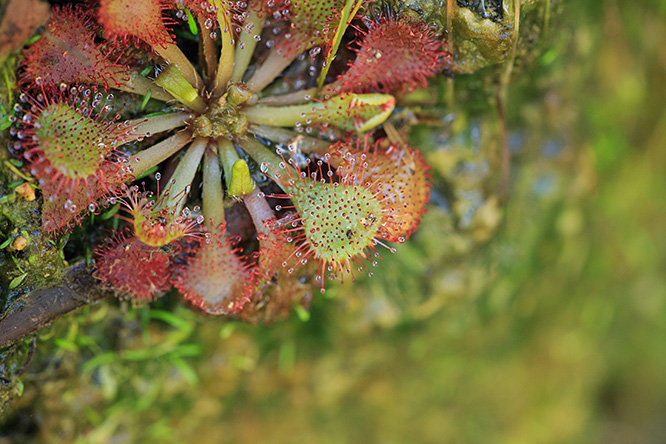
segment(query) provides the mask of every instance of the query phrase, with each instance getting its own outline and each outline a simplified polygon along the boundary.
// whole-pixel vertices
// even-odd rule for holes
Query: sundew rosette
[[[43,197],[43,229],[59,233],[69,229],[87,214],[118,203],[123,209],[116,214],[127,227],[112,243],[97,249],[98,278],[119,292],[148,301],[175,286],[194,305],[207,313],[234,315],[250,321],[270,320],[283,315],[296,304],[306,305],[313,287],[323,291],[329,276],[340,278],[362,270],[371,274],[383,251],[395,251],[389,242],[401,242],[415,231],[429,196],[428,168],[419,151],[396,140],[373,145],[373,132],[391,116],[400,94],[426,84],[426,79],[445,68],[448,58],[439,36],[429,27],[389,14],[376,16],[361,1],[347,33],[339,22],[350,11],[344,1],[229,1],[101,0],[92,8],[56,7],[43,35],[25,50],[21,73],[24,98],[17,106],[24,112],[13,130],[16,147],[40,185]],[[344,35],[353,56],[330,72],[321,91],[311,87]],[[150,276],[147,287],[134,288],[113,270],[122,270],[123,253],[138,268],[136,276]],[[200,46],[194,54],[184,50],[183,35]],[[419,42],[415,53],[409,37]]]

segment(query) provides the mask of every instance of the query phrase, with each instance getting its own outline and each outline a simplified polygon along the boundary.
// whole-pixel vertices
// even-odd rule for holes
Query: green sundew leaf
[[[6,239],[1,245],[0,243],[0,249],[4,249],[5,248],[11,243],[12,239],[10,238]]]
[[[129,361],[141,361],[149,359],[164,354],[162,350],[155,349],[149,348],[142,348],[144,349],[130,350],[126,350],[121,354],[122,359]]]
[[[317,79],[317,89],[320,90],[323,86],[324,81],[330,66],[336,55],[345,32],[352,19],[353,19],[363,3],[363,0],[347,0],[345,5],[341,13],[341,18],[339,23],[331,46],[322,69]]]
[[[221,339],[227,339],[232,335],[236,328],[236,324],[234,323],[228,323],[224,325],[223,325],[221,329],[220,330],[219,335]]]
[[[152,90],[148,90],[143,99],[142,103],[140,107],[140,111],[143,111],[147,105],[152,95]]]
[[[19,380],[18,380],[16,388],[18,397],[21,397],[24,391],[24,385],[23,381]]]
[[[296,353],[296,346],[294,341],[290,340],[281,344],[279,350],[278,363],[278,367],[280,371],[284,373],[292,370],[294,366]]]
[[[170,325],[178,330],[184,331],[190,334],[193,330],[193,326],[186,321],[180,318],[169,312],[161,310],[150,310],[149,314],[151,318],[156,320],[160,320]]]
[[[142,174],[136,177],[135,181],[136,180],[146,177],[153,174],[158,171],[158,166],[154,166],[146,171]]]
[[[139,73],[142,77],[145,77],[152,72],[153,68],[154,67],[149,66],[145,68]]]
[[[181,357],[177,356],[172,356],[169,361],[176,367],[183,377],[189,384],[193,386],[198,384],[198,377],[196,373],[192,367],[185,361]]]
[[[11,126],[13,122],[10,119],[11,116],[8,115],[0,119],[0,131],[3,131],[7,129]]]
[[[110,364],[119,359],[116,353],[112,352],[105,352],[95,356],[86,362],[82,366],[82,373],[86,374],[92,373],[96,369],[101,366]]]
[[[250,371],[254,369],[256,365],[256,361],[252,358],[248,356],[236,355],[230,357],[230,363],[235,367],[241,370]]]
[[[26,41],[25,46],[27,46],[31,45],[41,38],[41,35],[36,35]]]
[[[202,350],[200,345],[196,344],[184,344],[179,346],[173,351],[173,355],[183,357],[191,357],[200,355]]]
[[[302,305],[298,304],[297,304],[294,309],[295,312],[298,318],[303,322],[307,322],[309,321],[311,316],[309,311],[305,309]]]
[[[185,10],[187,17],[189,29],[192,34],[196,36],[198,33],[198,29],[196,23],[196,21],[191,12],[189,9],[185,8]]]
[[[25,182],[22,180],[17,180],[7,185],[10,189],[18,186]]]
[[[78,335],[76,339],[77,344],[81,346],[93,347],[97,346],[97,344],[93,337],[86,335]]]
[[[197,36],[192,34],[191,32],[179,29],[174,29],[173,32],[177,37],[179,37],[192,41],[196,42],[198,40]]]
[[[55,339],[55,343],[58,348],[63,349],[76,353],[78,353],[79,350],[76,344],[72,341],[60,338],[56,338],[58,339]]]
[[[119,210],[120,208],[120,204],[118,203],[112,207],[106,212],[101,214],[100,218],[103,220],[107,220],[114,216]]]
[[[16,257],[12,256],[11,255],[12,260],[17,268],[21,273],[25,273],[27,274],[22,268],[20,263]],[[12,288],[14,287],[9,287]]]
[[[151,384],[147,392],[140,397],[135,405],[137,412],[145,411],[152,406],[159,396],[163,391],[163,388],[162,384],[156,383]]]

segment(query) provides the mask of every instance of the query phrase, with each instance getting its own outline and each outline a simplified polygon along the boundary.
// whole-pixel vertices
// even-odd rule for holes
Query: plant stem
[[[306,119],[306,115],[322,110],[326,108],[326,104],[319,102],[312,102],[306,104],[278,107],[273,107],[261,105],[248,106],[245,110],[245,114],[249,122],[254,124],[274,126],[292,127]]]
[[[216,72],[216,56],[215,44],[204,24],[204,18],[200,16],[198,19],[200,40],[201,44],[201,52],[206,68],[206,75],[208,80],[215,78]]]
[[[165,69],[160,72],[155,79],[155,83],[163,88],[177,100],[195,111],[202,113],[206,110],[207,106],[205,102],[200,96],[197,91],[187,79],[183,75],[180,69],[175,65],[168,65]]]
[[[204,153],[203,180],[203,213],[206,225],[210,231],[225,221],[224,202],[224,197],[221,178],[221,173],[217,150],[216,146],[209,146]]]
[[[219,158],[223,168],[225,179],[225,183],[228,189],[230,185],[231,181],[232,173],[233,166],[236,161],[240,159],[233,145],[230,140],[226,139],[218,139],[218,152]]]
[[[214,94],[220,94],[226,90],[234,68],[235,48],[233,29],[233,25],[228,16],[232,13],[221,1],[218,6],[217,16],[219,25],[220,26],[222,47],[217,69],[214,90]]]
[[[137,71],[130,71],[126,72],[113,73],[112,78],[117,84],[114,88],[123,91],[144,96],[151,90],[151,97],[157,100],[164,101],[169,101],[174,100],[174,97],[159,87],[151,80],[142,76]]]
[[[296,144],[299,151],[305,153],[322,153],[328,151],[329,143],[325,141],[304,135],[295,132],[287,129],[269,126],[259,125],[253,125],[249,127],[249,132],[274,142],[287,145]]]
[[[180,71],[183,76],[191,86],[192,85],[195,89],[199,89],[204,84],[193,65],[185,55],[181,51],[176,44],[169,43],[165,45],[154,45],[153,47],[156,52],[169,63],[175,65]]]
[[[256,37],[260,36],[265,15],[259,15],[253,8],[249,8],[250,13],[246,21],[251,26],[249,30],[244,29],[240,31],[239,41],[236,50],[236,56],[234,60],[234,65],[231,77],[231,81],[240,82],[248,67],[258,41]]]
[[[134,119],[126,122],[131,126],[134,125],[134,132],[125,139],[124,143],[134,141],[140,138],[156,134],[174,129],[185,125],[188,120],[191,116],[190,113],[184,112],[175,112]]]
[[[275,235],[266,224],[266,222],[277,219],[265,198],[260,196],[260,190],[257,186],[252,192],[244,197],[244,203],[253,221],[253,223],[258,233],[262,234],[268,237],[274,237]]]
[[[317,88],[313,87],[305,90],[301,90],[285,94],[268,96],[258,100],[258,105],[284,106],[297,104],[308,100],[317,95]],[[323,92],[327,91],[328,87],[326,85],[322,91]]]
[[[247,85],[250,90],[256,93],[261,91],[283,72],[293,61],[300,52],[303,52],[299,49],[298,51],[291,51],[289,57],[279,53],[274,47],[269,54],[267,58],[262,65],[258,68],[247,82]],[[292,39],[297,39],[300,37],[296,35]],[[300,46],[305,46],[304,44]]]
[[[146,171],[162,162],[183,148],[192,138],[192,131],[182,131],[141,152],[134,156],[130,157],[131,160],[130,165],[134,177],[138,177],[144,174]]]
[[[208,142],[206,138],[198,137],[193,142],[185,154],[180,160],[167,185],[163,192],[164,193],[168,191],[168,196],[166,196],[156,208],[156,213],[161,207],[170,210],[175,209],[175,214],[179,214],[183,208],[186,200],[187,191],[193,180],[206,148]]]
[[[259,142],[251,138],[240,141],[240,145],[243,150],[260,165],[262,172],[273,179],[275,179],[278,170],[281,169],[280,163],[284,160],[268,149]]]

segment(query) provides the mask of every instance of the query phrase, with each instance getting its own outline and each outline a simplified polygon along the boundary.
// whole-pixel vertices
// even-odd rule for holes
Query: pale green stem
[[[240,33],[239,40],[236,50],[236,56],[234,60],[234,65],[231,80],[235,82],[240,82],[248,67],[257,44],[257,36],[261,36],[263,22],[266,15],[259,15],[253,8],[249,8],[249,15],[245,22],[251,26],[250,32],[242,28]]]
[[[256,140],[249,138],[240,142],[240,145],[243,150],[260,165],[260,168],[263,173],[275,180],[277,176],[277,172],[283,168],[279,164],[284,161],[276,154],[272,152]]]
[[[207,30],[204,24],[205,22],[203,17],[199,15],[198,20],[201,49],[201,53],[205,62],[207,79],[211,80],[215,78],[216,70],[216,60],[217,56],[216,52],[215,43],[211,37],[209,30]]]
[[[141,176],[152,167],[156,166],[176,153],[186,145],[192,138],[192,131],[182,131],[147,149],[142,151],[136,155],[130,157],[130,162],[131,174],[135,177]]]
[[[317,88],[315,87],[305,90],[301,90],[290,93],[278,95],[273,95],[262,98],[258,100],[257,104],[261,105],[282,106],[298,104],[308,100],[313,97],[317,96]]]
[[[307,114],[315,112],[326,108],[326,104],[319,102],[312,102],[305,104],[280,107],[272,107],[260,105],[250,106],[245,109],[245,115],[250,123],[262,125],[290,127],[295,126],[297,122],[303,122]]]
[[[277,49],[273,48],[267,58],[251,77],[247,82],[247,86],[251,91],[256,93],[261,91],[283,72],[305,48],[303,47],[297,51],[293,51],[293,55],[287,57],[277,52]],[[294,40],[299,37],[293,36]]]
[[[113,73],[111,77],[114,81],[114,85],[108,85],[114,88],[123,91],[144,96],[151,90],[151,98],[162,101],[167,101],[174,100],[173,97],[161,88],[155,85],[153,81],[145,77],[141,76],[138,72],[132,71]]]
[[[293,143],[296,144],[299,151],[305,153],[311,153],[315,152],[322,153],[328,150],[330,144],[322,140],[300,134],[290,130],[282,128],[260,125],[253,125],[249,127],[249,132],[277,143],[288,145]]]
[[[219,3],[217,15],[221,34],[220,36],[222,47],[217,69],[214,90],[214,94],[221,94],[226,90],[234,68],[235,48],[234,36],[231,21],[228,16],[232,12],[225,6]]]
[[[275,235],[266,224],[266,222],[277,219],[265,198],[260,195],[261,191],[257,186],[255,189],[244,197],[244,203],[254,223],[257,233],[260,233],[268,237],[274,237]]]
[[[183,75],[180,69],[175,65],[169,65],[157,75],[155,79],[155,84],[163,88],[175,99],[187,106],[187,107],[196,111],[202,113],[206,110],[207,106],[205,102],[192,85]]]
[[[204,153],[208,142],[206,138],[197,137],[193,142],[185,154],[180,160],[167,185],[162,192],[164,199],[160,199],[161,203],[156,208],[156,212],[160,209],[175,209],[175,214],[179,214],[185,205],[187,192],[193,180]],[[165,194],[168,190],[168,196]]]
[[[203,213],[206,225],[211,231],[216,227],[225,222],[224,199],[221,176],[222,176],[215,146],[209,146],[204,155],[203,178]]]
[[[126,122],[129,126],[135,125],[133,133],[124,140],[124,143],[134,141],[140,138],[171,130],[185,125],[192,115],[186,112],[174,112],[172,113],[163,114],[133,119]]]
[[[250,123],[273,126],[294,126],[314,124],[324,122],[346,130],[354,130],[361,132],[369,130],[384,122],[395,108],[395,97],[384,94],[342,94],[324,102],[316,101],[307,104],[279,107],[272,107],[259,105],[246,107],[245,115]]]
[[[204,85],[202,80],[194,67],[187,57],[181,51],[176,44],[170,43],[163,45],[154,45],[153,48],[158,54],[168,62],[176,66],[180,71],[189,84],[193,86],[197,90]]]
[[[236,161],[240,160],[238,154],[231,141],[227,139],[218,139],[218,152],[219,158],[223,168],[225,179],[225,183],[228,190],[231,183],[233,166]]]

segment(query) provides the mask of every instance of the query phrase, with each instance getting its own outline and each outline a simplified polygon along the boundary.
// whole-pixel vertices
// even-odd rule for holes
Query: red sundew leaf
[[[433,29],[406,19],[393,19],[383,18],[378,23],[366,21],[370,28],[364,35],[354,61],[349,65],[349,69],[335,82],[340,91],[381,91],[385,92],[410,90],[428,85],[426,80],[451,64],[450,54],[441,50],[443,43]]]
[[[199,221],[183,214],[177,204],[173,207],[163,205],[168,198],[168,193],[162,192],[156,200],[149,198],[150,192],[140,191],[138,185],[128,187],[121,187],[122,192],[117,194],[128,211],[130,215],[128,219],[133,225],[135,236],[147,245],[159,247],[169,244],[179,239],[188,238],[197,238],[202,235]],[[181,199],[185,199],[185,193],[182,193]]]
[[[246,10],[240,7],[239,2],[232,2],[220,0],[184,0],[175,3],[178,8],[187,8],[194,16],[199,17],[207,32],[211,32],[217,25],[218,16],[217,13],[222,7],[223,16],[227,26],[229,25],[235,36],[239,32],[247,15]],[[248,8],[252,8],[258,11],[267,9],[263,0],[259,1],[250,2]]]
[[[67,7],[54,9],[43,36],[23,52],[24,58],[22,65],[23,69],[21,75],[23,84],[27,86],[31,82],[46,89],[52,89],[73,83],[80,84],[99,84],[108,87],[115,87],[119,85],[118,80],[123,78],[126,68],[107,59],[102,52],[100,45],[95,42],[95,34],[92,29],[91,19],[80,10]]]
[[[86,187],[80,187],[72,194],[65,193],[61,190],[51,190],[52,185],[43,188],[44,200],[42,208],[42,228],[48,232],[55,232],[67,230],[79,223],[82,218],[90,213],[98,212],[99,208],[96,202],[103,197],[115,194],[121,185],[130,178],[123,171],[121,166],[114,162],[108,162],[96,173],[95,178],[88,181]]]
[[[312,297],[313,285],[316,269],[314,261],[309,264],[300,263],[300,259],[295,256],[295,245],[285,241],[278,222],[274,219],[270,223],[272,234],[268,236],[259,234],[260,250],[256,254],[258,262],[254,269],[254,277],[249,293],[249,301],[238,314],[239,318],[246,322],[256,323],[257,322],[270,323],[276,320],[287,317],[296,305],[300,304],[307,307]]]
[[[249,300],[247,290],[252,287],[252,273],[249,267],[241,258],[226,234],[226,226],[222,224],[216,228],[210,235],[199,247],[191,249],[192,256],[188,259],[186,264],[178,267],[172,280],[173,285],[181,292],[185,298],[207,313],[215,315],[227,315],[239,312]]]
[[[334,154],[332,163],[345,165],[344,170],[355,176],[354,183],[377,182],[381,184],[382,202],[384,213],[380,234],[383,239],[393,242],[403,242],[416,231],[430,197],[431,182],[429,173],[430,169],[420,151],[412,148],[405,144],[391,144],[387,146],[382,141],[370,146],[367,141],[361,146],[360,142],[356,144],[339,142],[333,149]]]
[[[345,0],[285,0],[276,3],[273,17],[279,20],[282,16],[290,21],[289,27],[284,30],[276,42],[276,50],[285,57],[290,58],[309,48],[328,44],[334,37],[340,13],[345,4]]]
[[[178,250],[177,246],[170,250],[148,246],[139,241],[136,237],[117,232],[106,246],[95,250],[96,266],[95,277],[105,282],[119,292],[123,293],[136,300],[145,302],[150,301],[161,295],[170,288],[171,262],[172,257]]]
[[[98,20],[110,37],[125,42],[129,40],[142,41],[151,46],[163,46],[174,43],[173,39],[166,27],[163,12],[171,6],[169,1],[164,0],[100,0],[100,5],[98,11]],[[169,25],[172,20],[167,20]]]
[[[282,237],[289,243],[293,242],[295,246],[294,253],[290,256],[304,265],[311,260],[319,262],[319,279],[321,283],[321,291],[324,292],[324,278],[329,272],[343,280],[344,273],[352,273],[352,262],[360,269],[368,269],[365,260],[376,266],[376,244],[381,244],[382,236],[380,229],[386,221],[386,211],[382,205],[381,190],[378,183],[364,180],[365,173],[362,169],[351,173],[341,166],[334,172],[331,165],[318,161],[318,170],[310,173],[302,172],[293,167],[291,162],[281,162],[279,171],[273,171],[264,164],[264,173],[270,176],[287,192],[287,196],[272,196],[277,198],[285,197],[290,199],[297,213],[296,219],[289,219],[288,223],[277,222]]]
[[[41,102],[21,93],[21,102],[27,110],[14,130],[30,172],[37,180],[44,196],[43,227],[46,231],[55,231],[69,227],[71,223],[78,221],[82,213],[96,210],[94,203],[101,197],[112,192],[118,185],[129,178],[117,160],[117,148],[124,143],[134,130],[134,126],[106,120],[108,111],[103,93],[95,93],[85,88],[73,88],[69,91],[45,92],[41,94]]]

